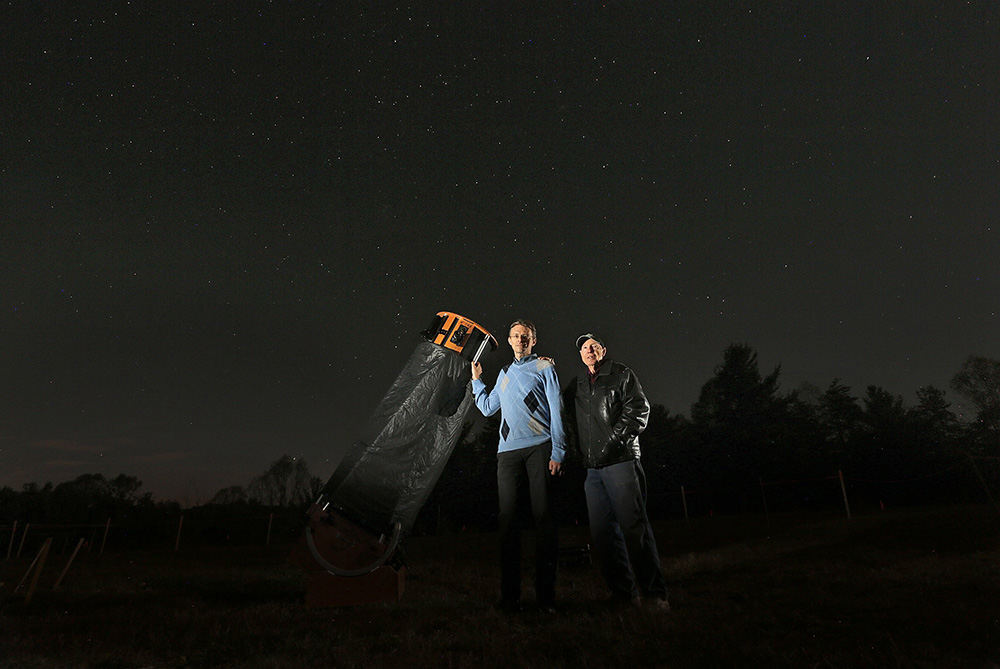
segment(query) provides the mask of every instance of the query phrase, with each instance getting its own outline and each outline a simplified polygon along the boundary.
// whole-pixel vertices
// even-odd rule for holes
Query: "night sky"
[[[871,383],[911,401],[921,385],[944,388],[969,354],[1000,358],[1000,10],[995,2],[944,3],[930,10],[906,3],[638,3],[594,5],[447,3],[447,12],[411,7],[368,9],[321,2],[4,3],[0,143],[0,486],[67,481],[85,473],[136,475],[157,498],[203,503],[223,486],[244,485],[284,453],[305,458],[314,475],[326,480],[408,358],[422,329],[439,309],[465,314],[497,334],[504,347],[485,361],[488,382],[510,358],[505,326],[516,317],[532,318],[540,329],[536,352],[553,356],[563,382],[582,369],[573,338],[590,329],[605,335],[610,352],[635,368],[651,400],[686,415],[731,342],[753,346],[765,373],[780,365],[783,392],[842,379],[860,397]]]

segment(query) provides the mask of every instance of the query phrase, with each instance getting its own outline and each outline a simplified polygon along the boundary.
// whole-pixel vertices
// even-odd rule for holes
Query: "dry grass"
[[[175,554],[138,553],[84,559],[74,565],[61,592],[50,589],[67,556],[53,556],[31,605],[9,592],[27,568],[27,560],[0,564],[0,665],[7,667],[477,667],[992,667],[1000,663],[1000,519],[992,509],[958,508],[881,514],[853,520],[776,518],[769,527],[759,518],[717,518],[659,525],[658,532],[675,612],[665,615],[642,610],[613,611],[604,606],[605,590],[594,567],[569,565],[560,571],[561,608],[553,615],[529,610],[517,615],[504,615],[491,608],[498,587],[493,536],[476,534],[413,538],[407,544],[407,592],[401,604],[310,610],[302,607],[303,574],[286,563],[287,549],[221,549]],[[564,529],[563,545],[585,542],[583,529]]]

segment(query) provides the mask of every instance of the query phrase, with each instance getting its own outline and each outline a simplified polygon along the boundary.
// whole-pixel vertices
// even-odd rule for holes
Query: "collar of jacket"
[[[609,358],[604,358],[598,368],[597,372],[593,377],[605,376],[610,375],[613,361]],[[589,379],[589,368],[587,368],[587,373],[584,377],[584,379]]]

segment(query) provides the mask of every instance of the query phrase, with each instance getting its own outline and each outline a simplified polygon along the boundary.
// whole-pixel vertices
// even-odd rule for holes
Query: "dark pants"
[[[504,602],[513,603],[519,601],[521,585],[521,539],[516,514],[518,497],[521,489],[528,488],[535,525],[536,562],[535,571],[535,589],[537,601],[542,605],[554,603],[556,570],[558,547],[556,526],[550,509],[548,488],[549,482],[548,464],[551,452],[551,444],[547,442],[537,446],[498,453],[499,532],[501,556],[501,596]]]
[[[593,547],[603,575],[615,597],[630,599],[640,595],[657,598],[667,598],[667,591],[654,536],[645,509],[646,492],[645,477],[638,460],[612,465],[598,469],[588,469],[585,488]]]

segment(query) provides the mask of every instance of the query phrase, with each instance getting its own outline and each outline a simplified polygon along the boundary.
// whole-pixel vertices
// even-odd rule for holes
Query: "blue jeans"
[[[640,595],[655,598],[667,598],[667,590],[653,533],[646,512],[646,487],[644,474],[638,459],[595,469],[588,469],[585,488],[593,548],[603,575],[614,597],[631,599]]]
[[[558,549],[557,528],[549,505],[549,476],[548,467],[551,451],[550,441],[537,446],[498,453],[499,530],[501,549],[501,598],[510,604],[519,601],[521,586],[521,538],[516,516],[518,497],[526,487],[529,493],[535,525],[536,550],[535,581],[536,600],[547,606],[554,602]]]

